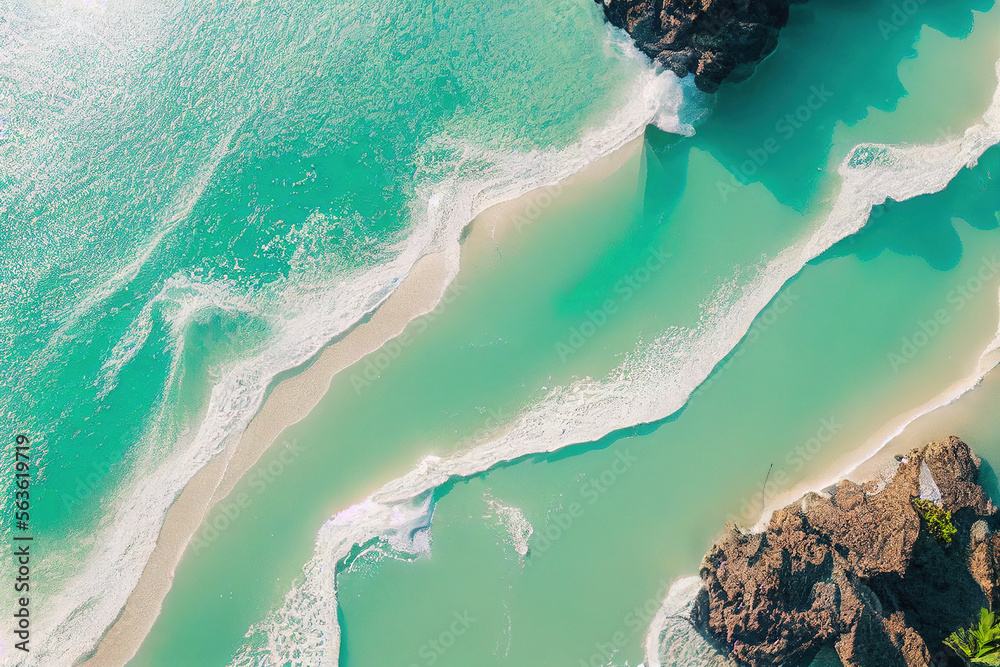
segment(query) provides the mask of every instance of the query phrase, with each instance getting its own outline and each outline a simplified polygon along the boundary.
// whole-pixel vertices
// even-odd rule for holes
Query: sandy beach
[[[994,349],[985,356],[984,373],[977,378],[970,377],[955,385],[941,395],[951,399],[946,402],[938,400],[908,415],[908,421],[868,458],[857,465],[844,476],[857,482],[876,478],[895,470],[895,457],[935,440],[940,440],[954,435],[964,439],[968,437],[963,434],[969,424],[975,422],[988,412],[989,399],[996,396],[1000,388],[1000,350]],[[975,451],[977,443],[969,442]]]
[[[222,501],[285,429],[306,417],[326,393],[334,376],[402,333],[409,322],[431,311],[438,304],[455,275],[453,259],[443,252],[423,256],[403,281],[370,316],[324,350],[299,373],[276,384],[245,432],[192,478],[167,513],[154,550],[120,615],[102,638],[95,651],[83,664],[89,667],[115,667],[124,665],[134,656],[156,620],[173,581],[175,571],[201,523],[216,504]],[[536,221],[554,198],[585,191],[590,186],[616,172],[639,154],[644,143],[641,135],[563,181],[488,208],[468,226],[462,245],[459,274],[489,269],[501,257],[502,244]]]
[[[891,476],[896,468],[896,456],[905,454],[915,447],[953,435],[961,437],[962,424],[975,418],[976,412],[964,406],[979,402],[979,395],[995,391],[1000,378],[1000,330],[983,349],[976,367],[970,373],[954,382],[923,404],[893,418],[869,437],[862,444],[841,456],[825,468],[822,474],[807,479],[769,498],[754,529],[763,530],[774,510],[786,506],[810,492],[817,492],[846,478],[857,483]]]

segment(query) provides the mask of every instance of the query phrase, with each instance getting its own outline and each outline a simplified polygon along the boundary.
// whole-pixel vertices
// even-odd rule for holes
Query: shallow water
[[[482,206],[567,175],[636,133],[658,110],[641,96],[651,73],[614,41],[591,5],[502,3],[485,12],[456,2],[403,6],[256,3],[247,11],[216,5],[118,3],[14,7],[5,29],[3,98],[21,100],[0,119],[0,208],[5,215],[0,263],[4,368],[0,413],[11,428],[31,433],[39,459],[35,530],[43,541],[47,584],[60,598],[42,612],[49,661],[76,658],[115,615],[138,575],[169,503],[192,474],[247,424],[274,377],[300,365],[382,300],[423,252],[445,249],[456,257],[459,230]],[[95,593],[101,600],[84,614],[71,613]],[[651,84],[667,100],[671,81]],[[605,117],[630,102],[611,126]],[[110,590],[94,582],[118,581]]]
[[[459,484],[436,503],[432,557],[412,563],[378,559],[358,563],[339,579],[345,639],[342,664],[608,664],[638,664],[647,625],[674,576],[695,572],[699,559],[727,518],[754,523],[760,506],[754,498],[774,461],[782,489],[817,474],[893,416],[933,398],[941,389],[973,370],[980,350],[994,337],[997,325],[996,274],[988,285],[977,287],[976,274],[998,253],[996,183],[988,177],[1000,168],[995,149],[974,171],[963,173],[945,193],[883,208],[865,231],[833,249],[786,287],[740,349],[675,420],[603,440],[597,447],[533,460]],[[486,496],[521,509],[534,528],[528,559],[519,559],[496,516],[487,517]],[[456,615],[478,619],[458,636],[452,623]],[[926,327],[936,331],[911,359],[907,342],[920,344]],[[969,284],[970,297],[957,302],[953,290]],[[380,639],[387,627],[399,641],[388,647]],[[944,323],[935,330],[932,321],[944,309]],[[386,619],[386,608],[400,611]]]
[[[739,349],[678,417],[543,458],[514,464],[437,491],[432,555],[407,564],[367,551],[341,577],[342,664],[441,664],[489,663],[548,664],[590,662],[597,642],[616,643],[615,661],[636,665],[650,612],[633,612],[649,603],[655,610],[673,576],[692,571],[717,529],[748,500],[747,522],[756,519],[753,495],[773,458],[785,468],[787,486],[816,473],[894,416],[928,399],[967,371],[996,329],[996,299],[985,295],[903,364],[892,364],[889,355],[946,301],[950,288],[976,271],[979,258],[962,252],[962,244],[995,253],[995,208],[982,190],[995,154],[974,171],[962,174],[945,193],[880,208],[864,233],[833,248],[780,293]],[[912,142],[944,139],[928,133],[941,122],[907,110],[940,83],[940,57],[982,63],[968,72],[970,82],[996,61],[996,48],[977,33],[965,41],[961,23],[936,23],[950,38],[926,29],[916,57],[894,77],[920,26],[913,26],[865,70],[883,88],[831,97],[785,145],[751,175],[736,163],[778,131],[772,121],[752,124],[746,118],[778,118],[794,96],[777,77],[782,60],[802,59],[812,22],[850,22],[858,16],[815,16],[812,10],[797,16],[782,47],[755,78],[721,96],[714,114],[692,141],[649,135],[640,164],[631,163],[593,193],[558,199],[526,233],[500,238],[494,263],[458,282],[463,292],[396,358],[375,374],[364,361],[337,380],[318,411],[285,434],[289,440],[318,444],[294,462],[267,490],[268,499],[185,562],[153,633],[133,665],[200,660],[210,640],[221,655],[261,611],[278,602],[312,546],[306,529],[407,470],[425,453],[445,454],[458,444],[482,438],[551,386],[579,377],[603,377],[636,345],[672,326],[697,326],[712,298],[726,300],[725,288],[811,229],[838,183],[828,169],[862,141],[904,140],[884,132],[894,112],[913,127]],[[535,529],[526,561],[518,556],[489,499],[522,510]],[[653,247],[671,258],[612,312],[603,306]],[[954,125],[969,124],[970,108],[986,109],[996,75],[989,85],[955,85]],[[798,80],[823,80],[831,61],[814,59]],[[449,636],[457,613],[463,619],[446,653],[428,643]],[[823,446],[791,460],[794,442],[808,447],[819,436]],[[378,459],[378,473],[358,477],[358,472]],[[179,646],[173,636],[205,637]],[[381,421],[373,416],[389,411],[401,418]],[[892,111],[862,113],[865,104]],[[980,19],[988,36],[993,15]],[[247,544],[265,545],[248,558]],[[747,99],[762,107],[746,114]],[[257,469],[274,464],[270,452]]]
[[[534,459],[455,485],[438,501],[434,515],[432,555],[414,563],[386,560],[360,563],[339,578],[347,660],[342,664],[427,664],[428,642],[448,631],[453,612],[470,613],[480,620],[434,664],[593,664],[605,664],[602,648],[614,643],[614,665],[638,664],[648,623],[674,577],[696,572],[700,558],[728,519],[752,525],[760,512],[759,494],[773,462],[769,495],[824,471],[837,456],[852,449],[894,415],[932,398],[938,390],[973,369],[978,352],[996,335],[998,275],[915,358],[896,370],[888,357],[930,317],[947,304],[947,292],[974,277],[980,265],[979,254],[967,255],[950,271],[938,271],[921,259],[885,252],[876,259],[863,261],[855,254],[832,258],[809,268],[781,294],[791,300],[787,312],[761,315],[757,332],[675,419],[604,439],[595,446]],[[936,225],[933,214],[976,194],[984,170],[1000,168],[995,150],[971,179],[883,219],[919,217]],[[522,510],[534,528],[528,559],[519,559],[496,517],[486,518],[485,495]],[[981,231],[962,224],[958,230],[963,242],[992,255],[1000,251],[994,210],[977,219],[992,230]],[[381,639],[387,631],[399,640],[388,647]],[[848,298],[867,289],[870,299]]]
[[[725,86],[693,138],[648,128],[640,154],[598,184],[549,188],[552,201],[496,233],[494,248],[467,249],[460,272],[439,308],[409,325],[407,343],[391,343],[337,376],[316,411],[287,431],[198,530],[152,632],[131,665],[328,664],[533,664],[638,664],[648,623],[673,577],[691,572],[727,517],[756,521],[758,491],[773,462],[783,491],[830,468],[886,423],[968,374],[997,327],[997,275],[971,289],[976,273],[1000,252],[996,148],[938,193],[877,206],[864,230],[837,243],[865,220],[866,203],[840,221],[847,180],[867,173],[857,197],[877,197],[885,179],[904,178],[914,194],[952,168],[942,164],[901,168],[865,142],[911,145],[956,139],[982,116],[995,91],[1000,14],[987,0],[962,0],[899,14],[894,2],[795,5],[777,51],[743,84]],[[378,303],[427,250],[444,250],[456,268],[460,230],[485,205],[560,179],[633,137],[650,121],[681,133],[675,106],[683,89],[668,75],[656,76],[605,27],[593,3],[316,7],[263,2],[246,14],[219,7],[108,5],[48,16],[23,8],[16,76],[4,79],[9,92],[57,72],[57,93],[33,98],[1,122],[0,205],[13,222],[0,236],[5,342],[3,420],[34,435],[41,458],[36,529],[44,540],[46,580],[58,603],[43,611],[49,663],[83,655],[115,616],[151,548],[163,513],[188,478],[247,424],[275,377],[294,370]],[[422,461],[428,479],[391,487],[400,526],[389,550],[356,504]],[[40,140],[31,118],[47,118],[49,137]],[[706,101],[687,90],[691,114]],[[56,30],[65,43],[35,39]],[[433,548],[425,554],[430,507]]]

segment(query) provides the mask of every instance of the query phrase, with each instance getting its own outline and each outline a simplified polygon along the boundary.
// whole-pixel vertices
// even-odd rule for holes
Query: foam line
[[[858,145],[840,164],[841,187],[828,216],[808,237],[778,253],[746,286],[731,285],[718,292],[695,329],[674,327],[628,356],[623,364],[602,381],[587,380],[552,389],[540,402],[521,413],[503,433],[448,458],[427,458],[411,472],[386,484],[368,499],[331,519],[319,530],[314,555],[304,567],[302,579],[287,593],[283,606],[250,628],[232,667],[279,664],[337,666],[341,631],[337,622],[336,571],[353,546],[380,539],[387,532],[385,520],[397,506],[406,506],[450,479],[467,477],[520,457],[555,451],[571,444],[593,442],[616,430],[663,419],[682,407],[692,393],[744,337],[756,317],[784,285],[812,259],[865,226],[872,208],[890,198],[899,201],[944,189],[963,167],[974,165],[987,148],[1000,142],[1000,87],[980,123],[969,128],[961,138],[932,145],[905,146],[870,144]]]
[[[730,660],[707,641],[694,627],[690,621],[690,614],[697,595],[701,588],[701,580],[697,575],[677,579],[671,586],[663,603],[652,620],[644,642],[646,661],[638,667],[739,667],[736,663]]]
[[[810,491],[817,491],[843,479],[877,455],[880,450],[920,417],[952,403],[981,384],[983,379],[1000,365],[1000,322],[996,334],[983,350],[972,373],[955,383],[930,401],[895,420],[873,437],[874,447],[865,448],[860,459],[818,480],[811,480],[804,489],[800,486],[771,500],[753,530],[764,530],[775,508],[784,506]],[[678,649],[677,642],[696,641],[687,635],[677,635],[674,620],[686,615],[700,585],[696,577],[689,577],[675,583],[658,613],[651,623],[645,642],[645,667],[670,667],[676,663],[672,658]],[[936,149],[951,157],[950,167],[956,172],[964,166],[971,166],[986,149],[1000,142],[1000,88],[998,88],[991,105],[983,118],[983,122],[966,131],[964,138],[938,148],[923,146],[910,149],[922,162]],[[684,664],[695,667],[719,664],[720,657],[710,652],[692,659]],[[914,180],[929,188],[929,192],[941,190],[940,178],[932,178],[924,173],[917,173]],[[841,164],[841,174],[851,174],[853,157],[864,147],[859,147]],[[1000,60],[995,67],[1000,79]],[[891,154],[898,155],[899,148]],[[977,152],[967,153],[970,148]],[[880,178],[877,183],[886,183]],[[959,143],[958,151],[954,146]]]
[[[167,510],[198,471],[220,456],[232,456],[229,445],[243,432],[264,401],[272,378],[311,359],[330,341],[381,305],[424,255],[442,252],[448,264],[446,284],[458,273],[461,231],[479,214],[491,206],[564,179],[637,138],[651,122],[668,131],[691,135],[693,128],[678,118],[684,91],[675,76],[637,63],[630,87],[622,96],[626,103],[606,118],[602,127],[586,133],[567,147],[556,150],[511,151],[497,146],[480,146],[443,133],[425,146],[430,153],[445,147],[461,154],[459,161],[447,165],[446,173],[426,173],[412,208],[413,231],[389,250],[390,260],[355,274],[330,277],[304,273],[299,281],[286,283],[274,298],[283,310],[270,318],[276,334],[265,351],[255,357],[238,363],[212,387],[206,413],[196,432],[163,458],[151,436],[144,444],[147,456],[134,483],[120,491],[100,527],[95,546],[79,573],[49,599],[47,614],[39,618],[34,630],[38,648],[23,665],[72,664],[92,650],[124,607],[154,549]],[[332,519],[328,528],[339,537],[329,539],[335,553],[369,541],[373,534],[398,543],[401,553],[420,545],[402,539],[393,526],[411,516],[417,498],[440,482],[440,475],[431,475],[432,484],[418,482],[424,491],[403,492],[397,502],[370,501]],[[258,305],[227,282],[179,275],[169,280],[156,299],[174,304],[167,314],[177,347],[183,347],[183,333],[196,314],[210,308],[261,313]],[[118,367],[127,361],[131,345],[140,345],[147,326],[142,312],[106,362],[106,382],[113,383]],[[316,600],[334,599],[332,591],[321,585]],[[462,468],[470,470],[485,465],[476,458]],[[616,36],[611,48],[619,48],[626,40]]]

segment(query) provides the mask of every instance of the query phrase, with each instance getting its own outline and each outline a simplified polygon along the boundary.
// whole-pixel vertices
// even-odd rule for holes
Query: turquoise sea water
[[[460,2],[405,6],[256,3],[239,8],[212,3],[117,3],[65,6],[17,5],[5,19],[1,185],[4,390],[0,412],[9,431],[30,433],[37,459],[34,523],[52,605],[43,610],[51,660],[68,660],[84,651],[116,614],[151,548],[163,513],[185,481],[247,423],[274,377],[300,364],[380,302],[423,252],[456,248],[460,227],[489,202],[563,177],[592,157],[593,146],[572,144],[586,136],[606,151],[651,120],[657,104],[645,105],[637,81],[652,74],[610,39],[594,8],[584,4],[494,5],[488,12]],[[635,107],[604,135],[604,120],[627,97]],[[542,150],[564,150],[558,163],[536,159]]]
[[[612,644],[613,665],[639,664],[648,623],[674,577],[696,572],[700,558],[728,519],[754,524],[760,509],[758,495],[772,462],[781,492],[809,475],[819,475],[840,454],[861,442],[887,418],[933,397],[933,391],[975,367],[968,355],[989,342],[997,329],[997,279],[974,306],[962,310],[919,358],[897,372],[886,357],[946,303],[951,288],[974,277],[980,266],[978,253],[943,274],[922,260],[887,253],[867,263],[854,255],[829,259],[805,272],[780,295],[789,299],[788,312],[771,311],[758,320],[760,337],[746,341],[709,387],[694,397],[680,416],[652,426],[624,431],[569,454],[540,457],[455,485],[435,505],[432,556],[414,563],[364,558],[339,579],[348,664],[427,664],[428,642],[449,630],[453,614],[469,612],[478,622],[435,664],[607,664],[603,649]],[[490,499],[521,510],[534,529],[527,558],[518,558],[501,516],[489,506]],[[958,232],[963,242],[980,246],[991,256],[1000,250],[994,210],[975,218],[985,232],[963,224]],[[980,189],[982,171],[922,206],[951,208]],[[860,291],[878,275],[884,282],[876,298],[843,303],[841,294]],[[982,167],[1000,169],[995,150]],[[387,631],[401,639],[389,646],[381,639]],[[881,245],[873,234],[865,244],[866,251]]]
[[[995,91],[1000,17],[989,1],[926,4],[899,19],[890,1],[857,6],[818,1],[795,7],[778,49],[753,78],[707,101],[687,90],[690,105],[713,111],[689,138],[674,111],[683,88],[668,75],[655,76],[602,22],[599,8],[588,2],[315,6],[260,1],[241,11],[216,5],[84,5],[58,14],[23,5],[6,25],[3,99],[10,101],[0,140],[4,373],[0,412],[10,431],[31,433],[38,458],[35,516],[45,582],[38,664],[67,664],[90,651],[133,587],[167,507],[188,478],[246,425],[275,377],[300,365],[380,302],[425,251],[456,253],[460,228],[487,204],[562,178],[656,122],[635,158],[597,185],[561,190],[529,225],[497,235],[497,252],[465,263],[445,304],[410,327],[413,342],[385,364],[376,353],[337,376],[317,410],[287,431],[226,500],[252,499],[218,530],[231,502],[213,510],[182,562],[159,619],[131,665],[400,664],[637,665],[650,619],[674,577],[690,573],[728,516],[755,520],[753,494],[774,461],[792,484],[821,473],[894,416],[924,403],[971,370],[997,328],[997,275],[957,309],[948,296],[1000,251],[996,148],[956,176],[944,191],[877,207],[864,230],[836,244],[868,217],[862,196],[942,188],[963,161],[890,159],[865,141],[911,146],[956,140],[983,115]],[[837,170],[850,154],[863,215],[839,217],[852,176]],[[909,358],[905,346],[942,307],[950,319]],[[358,502],[419,465],[421,473],[372,505]],[[790,452],[821,434],[823,446],[795,459]],[[6,645],[3,664],[21,664]]]
[[[728,518],[753,524],[760,508],[755,498],[772,462],[783,479],[781,491],[822,471],[893,417],[931,399],[949,383],[974,370],[976,358],[997,330],[997,275],[959,303],[948,298],[957,287],[975,282],[981,268],[993,266],[998,250],[998,153],[994,148],[974,170],[962,172],[944,192],[885,207],[863,232],[833,247],[784,288],[737,351],[678,415],[653,426],[619,432],[587,448],[528,460],[455,485],[436,503],[432,555],[413,563],[378,558],[362,559],[339,579],[345,638],[342,664],[432,664],[635,665],[642,661],[646,628],[673,578],[696,572],[700,558]],[[503,516],[491,507],[491,501],[519,508],[534,528],[526,559],[516,553]],[[913,358],[897,364],[892,359],[943,308],[949,321]],[[455,614],[477,618],[464,634],[451,638]],[[401,639],[390,646],[380,640],[385,632]]]

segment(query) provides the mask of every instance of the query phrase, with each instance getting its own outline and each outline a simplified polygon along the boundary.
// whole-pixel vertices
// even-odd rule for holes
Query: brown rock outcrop
[[[726,78],[737,80],[746,78],[753,72],[755,65],[775,49],[779,30],[787,23],[789,5],[804,0],[594,0],[601,3],[609,22],[627,31],[640,50],[680,77],[693,74],[698,88],[713,93]]]
[[[881,489],[873,482],[860,485],[845,480],[827,494],[811,494],[773,514],[765,532],[751,535],[731,526],[704,559],[701,570],[703,588],[694,606],[691,619],[699,630],[725,648],[732,658],[749,665],[790,666],[807,665],[823,646],[833,646],[846,667],[919,667],[954,664],[942,640],[1000,597],[997,576],[1000,570],[1000,515],[977,482],[979,463],[965,443],[954,437],[914,450],[902,460],[893,478]],[[911,500],[924,494],[952,513],[958,533],[947,546],[929,534]]]

